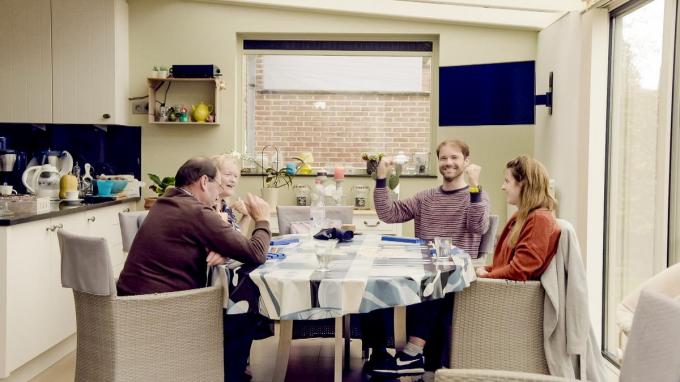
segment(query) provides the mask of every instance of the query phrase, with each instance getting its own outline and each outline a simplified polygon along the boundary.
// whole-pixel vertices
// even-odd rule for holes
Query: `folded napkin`
[[[270,241],[270,245],[285,245],[299,242],[301,240],[298,238],[284,238],[280,239],[274,239]]]
[[[326,229],[323,229],[313,236],[316,239],[322,240],[337,239],[341,242],[347,242],[352,240],[354,235],[353,231],[343,231],[339,229],[335,228],[330,228]]]
[[[383,241],[387,241],[404,243],[417,244],[422,245],[428,243],[422,239],[409,237],[389,236],[382,236],[381,239]]]

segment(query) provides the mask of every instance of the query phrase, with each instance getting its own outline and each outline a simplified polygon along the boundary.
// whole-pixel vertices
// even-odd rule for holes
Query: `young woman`
[[[219,197],[219,204],[216,206],[218,211],[225,214],[228,221],[238,230],[244,229],[246,231],[251,220],[244,202],[240,199],[229,204],[227,203],[226,199],[231,198],[235,193],[235,189],[238,183],[240,176],[240,168],[237,157],[226,154],[211,157],[221,176],[221,191]],[[235,212],[239,212],[242,216],[241,220],[237,220]]]
[[[560,232],[554,213],[556,203],[554,199],[549,193],[549,177],[546,169],[540,162],[525,155],[522,155],[508,162],[506,166],[504,183],[501,188],[506,194],[507,203],[517,206],[518,210],[506,224],[501,234],[499,242],[496,246],[492,265],[476,268],[478,277],[499,278],[514,280],[538,280],[549,264],[557,249]]]

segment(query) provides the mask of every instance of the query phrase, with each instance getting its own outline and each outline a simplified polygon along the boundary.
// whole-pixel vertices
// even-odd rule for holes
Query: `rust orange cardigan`
[[[509,234],[516,221],[516,216],[512,217],[504,227],[494,253],[493,264],[486,267],[490,278],[499,278],[522,281],[529,280],[538,280],[549,264],[556,251],[560,235],[560,230],[556,220],[551,211],[540,209],[530,213],[520,233],[517,243],[514,248],[510,248],[508,241]]]

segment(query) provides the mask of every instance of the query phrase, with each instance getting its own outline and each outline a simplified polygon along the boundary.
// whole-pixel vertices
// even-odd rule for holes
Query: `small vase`
[[[145,210],[149,210],[158,199],[158,197],[147,197],[145,198],[144,199],[144,208]]]
[[[380,161],[374,160],[368,160],[366,164],[366,171],[368,175],[372,175],[375,171],[376,172],[379,162]]]
[[[277,205],[278,199],[278,189],[276,188],[262,188],[262,195],[263,199],[267,202],[272,210],[275,210]]]

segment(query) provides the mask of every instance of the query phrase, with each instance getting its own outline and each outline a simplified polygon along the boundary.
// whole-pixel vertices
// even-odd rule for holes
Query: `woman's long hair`
[[[520,187],[519,204],[515,223],[508,236],[510,247],[514,248],[517,242],[520,233],[530,213],[539,208],[545,208],[553,212],[556,206],[556,201],[549,192],[549,175],[544,165],[540,162],[525,155],[522,155],[506,163],[506,168],[509,169],[515,181],[519,183]]]

